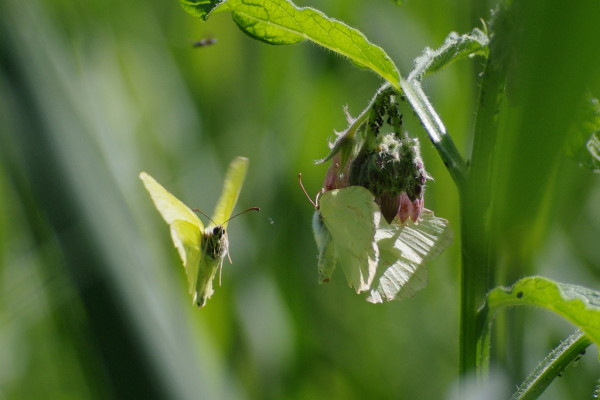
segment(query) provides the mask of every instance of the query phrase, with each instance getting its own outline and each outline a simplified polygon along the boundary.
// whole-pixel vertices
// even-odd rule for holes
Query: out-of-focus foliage
[[[116,1],[6,0],[0,3],[0,397],[11,399],[64,398],[270,398],[419,399],[451,398],[457,370],[459,240],[429,267],[429,286],[412,299],[380,305],[367,304],[338,278],[327,285],[317,285],[317,250],[311,231],[312,208],[296,183],[299,171],[310,194],[320,189],[327,166],[312,164],[327,154],[327,139],[346,126],[342,106],[347,104],[352,115],[360,113],[381,83],[378,77],[355,67],[342,58],[311,45],[269,46],[249,39],[221,12],[205,23],[184,13],[177,1]],[[218,199],[226,165],[237,155],[250,158],[249,172],[236,209],[259,206],[262,212],[238,217],[228,227],[233,265],[224,265],[223,284],[201,311],[190,304],[185,274],[166,228],[136,176],[145,169],[188,205],[209,211]],[[552,216],[526,262],[535,272],[559,281],[597,288],[600,284],[600,187],[596,176],[565,159],[559,164],[545,198]],[[425,47],[438,48],[450,31],[470,32],[493,6],[461,1],[410,1],[399,8],[389,1],[297,1],[358,28],[389,54],[404,75]],[[425,89],[461,152],[468,154],[481,61],[462,60],[423,80]],[[551,316],[528,313],[522,340],[508,357],[518,353],[519,367],[499,356],[497,370],[519,383],[544,355],[574,328]],[[459,231],[457,189],[432,146],[422,145],[423,157],[434,180],[427,188],[427,205]],[[596,356],[587,357],[547,390],[549,398],[579,398],[592,391],[597,371]],[[407,130],[428,143],[419,124],[405,109]],[[210,47],[193,48],[193,43],[208,36],[219,40]],[[505,261],[518,267],[520,254],[507,253]],[[540,158],[526,154],[533,170]],[[573,64],[585,59],[585,54],[574,53]]]
[[[600,105],[598,99],[591,98],[581,104],[578,118],[569,133],[569,156],[580,163],[584,167],[600,174]]]

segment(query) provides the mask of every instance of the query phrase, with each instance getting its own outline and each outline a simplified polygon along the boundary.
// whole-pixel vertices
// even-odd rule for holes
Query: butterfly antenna
[[[308,199],[311,204],[317,209],[318,209],[318,205],[314,202],[312,200],[308,194],[307,193],[301,181],[301,173],[299,173],[298,178],[299,184],[301,187],[304,193]],[[317,196],[317,203],[318,201],[318,194]]]
[[[249,211],[256,210],[256,211],[260,211],[260,208],[258,207],[252,207],[235,215],[231,217],[222,224],[224,224],[231,220],[232,219],[236,217]]]
[[[192,210],[200,213],[206,217],[215,225],[217,225],[209,216],[200,210],[196,208],[195,208]]]

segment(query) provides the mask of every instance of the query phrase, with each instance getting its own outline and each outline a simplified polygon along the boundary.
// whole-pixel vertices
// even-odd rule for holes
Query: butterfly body
[[[221,270],[225,256],[228,255],[229,243],[226,231],[227,224],[240,192],[247,170],[248,162],[246,158],[238,157],[230,163],[226,176],[223,191],[215,209],[212,219],[213,223],[206,228],[196,214],[182,202],[170,193],[150,176],[144,172],[140,173],[140,178],[143,182],[160,214],[170,227],[171,236],[181,258],[187,275],[189,291],[193,298],[193,302],[199,307],[203,307],[214,292],[212,283],[217,272]]]

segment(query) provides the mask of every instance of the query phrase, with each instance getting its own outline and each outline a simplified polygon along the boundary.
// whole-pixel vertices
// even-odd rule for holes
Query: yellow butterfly
[[[193,296],[193,303],[200,308],[204,306],[213,293],[212,283],[216,275],[217,270],[221,271],[224,258],[228,253],[229,244],[226,229],[229,220],[240,193],[248,169],[248,158],[237,157],[230,163],[225,178],[223,190],[212,217],[211,222],[206,228],[194,211],[202,212],[196,209],[192,210],[165,189],[149,175],[143,172],[139,175],[150,195],[157,209],[170,227],[172,240],[179,253],[184,265],[188,279],[189,291]],[[256,206],[245,211],[254,210],[259,210]]]

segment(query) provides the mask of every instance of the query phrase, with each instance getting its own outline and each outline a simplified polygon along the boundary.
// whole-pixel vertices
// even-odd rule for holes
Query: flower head
[[[349,184],[362,186],[370,190],[376,198],[381,208],[381,212],[390,224],[397,215],[403,223],[409,216],[415,223],[423,210],[423,198],[425,183],[429,176],[425,170],[423,161],[420,154],[420,146],[418,140],[407,136],[399,140],[395,134],[390,133],[382,136],[375,147],[367,149],[353,160],[349,173]]]

